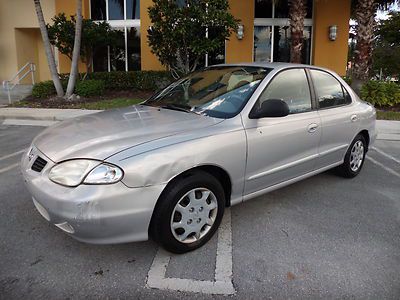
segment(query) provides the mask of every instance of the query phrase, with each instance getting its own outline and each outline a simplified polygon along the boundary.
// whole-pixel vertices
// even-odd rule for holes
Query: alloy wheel
[[[353,146],[351,150],[350,157],[350,167],[353,172],[357,172],[360,167],[361,167],[364,157],[364,145],[362,141],[360,140],[358,140]]]

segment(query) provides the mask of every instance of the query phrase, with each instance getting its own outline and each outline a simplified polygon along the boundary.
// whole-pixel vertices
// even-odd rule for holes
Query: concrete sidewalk
[[[77,117],[91,114],[101,112],[101,110],[92,110],[70,109],[54,109],[32,108],[18,108],[9,107],[5,108],[0,108],[0,119],[20,119],[31,120],[54,121],[61,121]]]
[[[378,135],[377,139],[381,140],[385,140],[400,141],[400,121],[399,121],[378,120],[377,119],[376,126],[376,127]]]

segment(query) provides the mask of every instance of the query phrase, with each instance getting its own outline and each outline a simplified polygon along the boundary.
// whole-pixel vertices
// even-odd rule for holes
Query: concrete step
[[[12,102],[14,102],[22,100],[28,96],[32,95],[32,85],[25,85],[19,84],[14,87],[10,92],[10,97]],[[8,96],[8,92],[4,89],[0,87],[0,105],[4,105],[9,104]]]

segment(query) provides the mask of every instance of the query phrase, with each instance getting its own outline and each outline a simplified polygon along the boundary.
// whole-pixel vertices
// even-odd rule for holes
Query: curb
[[[71,109],[52,109],[30,108],[0,108],[0,119],[15,119],[32,120],[55,121],[61,121],[77,117],[79,117],[96,113],[103,111],[101,110],[93,110]]]

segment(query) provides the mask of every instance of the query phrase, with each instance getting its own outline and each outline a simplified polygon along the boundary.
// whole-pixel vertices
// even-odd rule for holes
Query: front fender
[[[125,173],[123,183],[129,187],[140,187],[164,184],[168,183],[171,179],[188,170],[200,165],[210,165],[219,166],[227,171],[232,181],[232,199],[241,198],[243,190],[244,179],[246,163],[246,137],[243,128],[232,130],[226,132],[190,139],[186,139],[164,147],[155,147],[144,152],[140,152],[140,149],[135,149],[135,153],[120,153],[106,160],[121,167]]]

